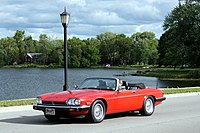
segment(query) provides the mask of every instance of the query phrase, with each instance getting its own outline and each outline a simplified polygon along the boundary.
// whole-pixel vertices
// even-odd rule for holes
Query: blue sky
[[[40,34],[46,34],[54,39],[63,39],[63,29],[60,20],[60,16],[59,14],[63,12],[65,5],[67,10],[71,14],[70,21],[68,29],[68,36],[71,37],[75,36],[83,39],[86,38],[94,37],[98,34],[106,32],[113,32],[118,34],[122,33],[129,36],[136,32],[151,31],[155,33],[157,38],[158,38],[162,35],[163,31],[162,25],[164,20],[167,15],[172,9],[178,5],[178,0],[0,0],[0,39],[9,36],[13,36],[16,30],[25,30],[26,36],[31,35],[34,39],[38,39]]]

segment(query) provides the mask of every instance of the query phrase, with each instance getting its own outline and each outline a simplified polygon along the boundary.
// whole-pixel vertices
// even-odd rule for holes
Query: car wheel
[[[154,112],[155,108],[154,103],[154,99],[151,97],[146,97],[144,101],[144,103],[142,109],[140,111],[141,115],[148,116],[152,115]]]
[[[92,106],[87,118],[88,118],[89,122],[99,123],[102,122],[105,116],[105,104],[100,100],[96,100],[92,105]]]
[[[54,115],[44,115],[46,119],[48,119],[50,121],[57,121],[61,118],[60,117],[56,115],[52,116]]]

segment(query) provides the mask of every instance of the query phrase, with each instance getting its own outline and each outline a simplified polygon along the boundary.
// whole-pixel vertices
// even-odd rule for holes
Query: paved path
[[[199,127],[200,119],[200,103],[199,105],[200,97],[200,93],[193,93],[195,94],[173,95],[168,95],[167,100],[163,102],[160,106],[156,107],[155,113],[149,117],[138,116],[137,114],[127,114],[111,115],[107,116],[105,120],[101,123],[97,124],[89,124],[84,122],[83,119],[64,119],[59,122],[55,123],[50,122],[45,119],[42,112],[38,111],[32,110],[32,106],[14,107],[0,108],[0,133],[41,133],[80,133],[116,133],[151,133],[200,133],[200,125]]]

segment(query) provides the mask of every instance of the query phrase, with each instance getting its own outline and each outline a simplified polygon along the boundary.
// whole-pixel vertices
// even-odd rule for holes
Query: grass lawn
[[[163,90],[164,94],[172,94],[185,93],[199,92],[200,92],[200,88],[183,88],[179,89],[175,88],[176,89],[165,89]]]
[[[153,68],[146,68],[135,71],[137,72],[130,73],[131,75],[136,76],[147,76],[158,77],[162,80],[163,78],[163,80],[167,79],[170,80],[168,79],[175,80],[199,80],[200,82],[200,68],[185,68],[183,69],[179,68],[173,69],[175,68],[155,68],[151,67]]]
[[[35,101],[35,97],[34,99],[29,99],[15,100],[6,100],[0,101],[0,107],[4,107],[15,106],[30,105],[32,105],[36,103]]]

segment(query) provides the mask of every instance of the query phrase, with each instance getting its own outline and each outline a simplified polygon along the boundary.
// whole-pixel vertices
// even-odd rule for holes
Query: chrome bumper
[[[161,102],[167,99],[165,98],[167,97],[159,97],[161,98],[156,98],[156,101]]]
[[[52,105],[48,106],[50,105],[45,105],[35,104],[34,106],[33,104],[33,109],[36,110],[40,110],[45,111],[45,108],[51,108],[55,109],[59,111],[69,111],[71,109],[75,111],[76,112],[87,110],[91,109],[89,108],[91,107],[86,105],[80,106],[54,106]]]

